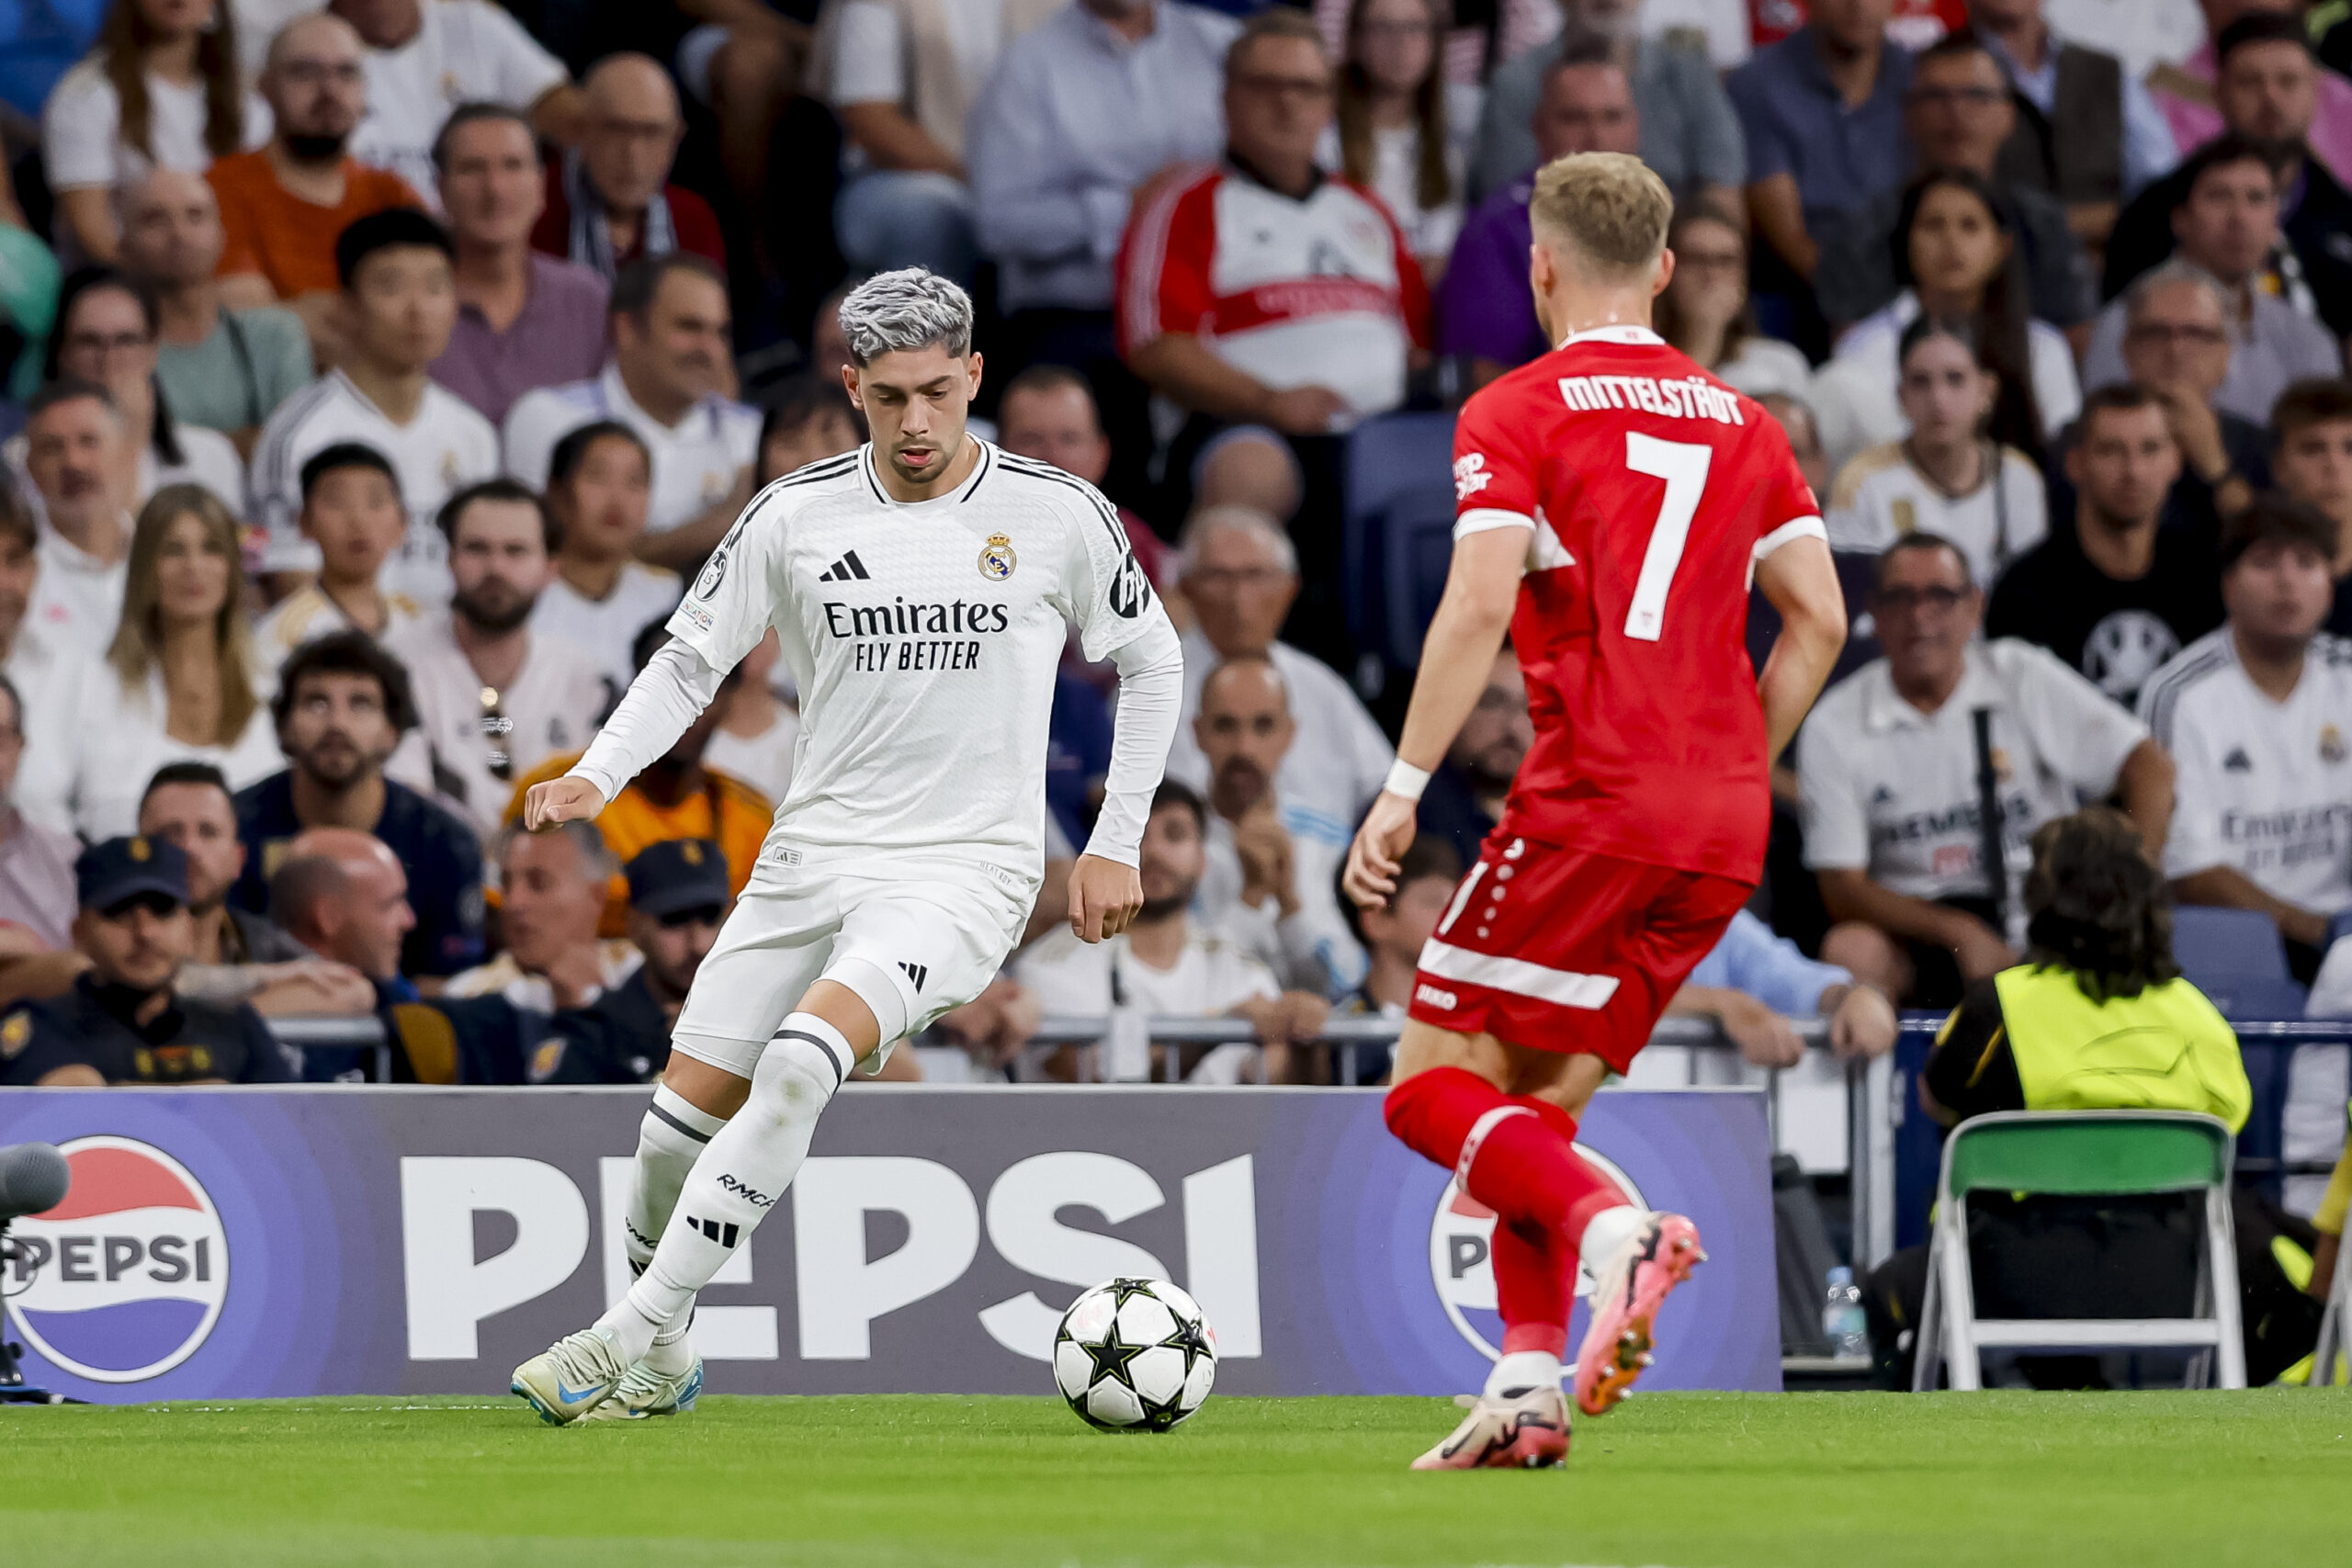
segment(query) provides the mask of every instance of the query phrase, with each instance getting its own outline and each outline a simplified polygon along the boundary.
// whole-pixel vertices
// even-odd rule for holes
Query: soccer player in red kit
[[[1589,152],[1555,161],[1535,180],[1530,277],[1553,352],[1499,378],[1468,401],[1456,426],[1456,543],[1390,778],[1354,840],[1344,878],[1351,897],[1369,906],[1391,894],[1421,788],[1474,705],[1508,629],[1525,674],[1535,734],[1501,818],[1423,950],[1385,1110],[1389,1128],[1498,1214],[1491,1255],[1506,1341],[1487,1387],[1454,1434],[1415,1462],[1427,1469],[1558,1463],[1569,1443],[1560,1367],[1579,1256],[1591,1260],[1598,1283],[1575,1377],[1579,1409],[1604,1414],[1646,1364],[1657,1309],[1704,1255],[1687,1217],[1636,1211],[1573,1150],[1578,1116],[1608,1074],[1625,1070],[1670,998],[1750,895],[1761,874],[1770,812],[1768,769],[1815,697],[1845,637],[1843,604],[1816,503],[1776,422],[1650,332],[1651,303],[1671,275],[1669,192],[1635,157]],[[1758,682],[1743,637],[1751,580],[1781,613],[1784,626]]]

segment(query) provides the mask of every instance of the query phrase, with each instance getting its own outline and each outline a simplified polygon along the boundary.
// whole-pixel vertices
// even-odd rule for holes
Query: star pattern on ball
[[[1098,1345],[1080,1340],[1077,1342],[1091,1361],[1089,1383],[1098,1382],[1107,1378],[1131,1389],[1135,1387],[1131,1368],[1132,1361],[1145,1350],[1151,1348],[1148,1344],[1125,1342],[1122,1339],[1119,1327],[1114,1317],[1102,1342]]]
[[[1185,1351],[1186,1378],[1203,1357],[1215,1358],[1215,1348],[1207,1335],[1204,1322],[1197,1320],[1179,1318],[1177,1331],[1162,1343]]]
[[[1114,1314],[1131,1299],[1139,1296],[1157,1298],[1149,1280],[1121,1277],[1112,1280],[1108,1286],[1113,1295],[1113,1309]]]

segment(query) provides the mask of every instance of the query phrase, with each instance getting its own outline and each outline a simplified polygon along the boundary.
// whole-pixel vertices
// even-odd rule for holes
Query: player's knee
[[[877,1044],[887,1044],[906,1036],[912,1020],[912,1005],[904,979],[876,962],[862,957],[851,956],[838,958],[826,968],[820,979],[848,989],[866,1006],[877,1026]]]
[[[823,1046],[805,1039],[788,1036],[773,1041],[763,1055],[752,1080],[751,1101],[744,1114],[762,1113],[780,1122],[800,1122],[817,1116],[839,1087],[844,1069]]]

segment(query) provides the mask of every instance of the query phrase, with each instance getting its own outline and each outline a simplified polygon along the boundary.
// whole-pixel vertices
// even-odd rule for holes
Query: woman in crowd
[[[2001,379],[1988,429],[1996,440],[2034,456],[2079,412],[2080,392],[2071,349],[2058,329],[2028,316],[2028,297],[2016,249],[2015,220],[1990,184],[1973,173],[1945,169],[1921,177],[1906,188],[1893,239],[1894,269],[1903,290],[1891,304],[1854,325],[1839,342],[1834,358],[1815,377],[1813,402],[1834,469],[1861,451],[1904,435],[1907,425],[1895,398],[1902,331],[1922,313],[1975,322],[1981,358]]]
[[[51,339],[45,379],[85,379],[107,388],[129,429],[146,434],[141,450],[137,496],[141,501],[167,485],[201,483],[234,512],[243,511],[246,472],[232,441],[220,432],[175,421],[156,374],[160,340],[160,318],[153,292],[130,277],[110,268],[85,268],[68,278],[61,290],[57,327]]]
[[[1911,433],[1899,440],[1870,447],[1847,464],[1834,485],[1826,523],[1834,549],[1876,553],[1906,533],[1928,532],[1951,540],[1966,556],[1973,581],[1989,586],[2010,561],[2040,541],[2047,532],[2045,491],[2039,468],[2022,453],[1985,434],[2002,384],[1978,348],[1980,328],[1973,320],[1921,315],[1905,329],[1900,341],[1897,399]]]
[[[1775,392],[1803,400],[1809,389],[1813,372],[1804,354],[1792,344],[1762,335],[1758,329],[1747,293],[1748,253],[1745,230],[1721,209],[1701,200],[1681,206],[1669,230],[1668,244],[1676,258],[1675,271],[1656,309],[1656,329],[1669,344],[1736,389],[1754,398]]]
[[[121,620],[107,657],[60,682],[59,723],[39,723],[28,739],[17,801],[28,818],[95,840],[134,831],[144,784],[166,761],[202,761],[220,766],[233,790],[252,784],[284,765],[269,714],[255,694],[248,629],[240,603],[240,551],[237,523],[219,499],[200,485],[178,484],[159,491],[139,513],[130,550]]]
[[[201,174],[215,158],[263,144],[271,130],[268,107],[248,91],[240,71],[232,7],[221,0],[112,0],[92,53],[61,78],[43,109],[41,140],[45,169],[59,209],[55,230],[60,248],[82,259],[110,264],[118,257],[119,232],[110,197],[114,186],[155,166]]]
[[[1395,216],[1430,287],[1439,281],[1465,209],[1467,162],[1477,122],[1478,90],[1445,81],[1443,50],[1451,17],[1447,0],[1354,0],[1349,11],[1334,123],[1325,133],[1317,162],[1377,194]]]

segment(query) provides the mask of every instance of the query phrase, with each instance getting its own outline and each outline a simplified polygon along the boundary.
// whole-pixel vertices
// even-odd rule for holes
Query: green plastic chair
[[[2100,1349],[2205,1347],[2191,1361],[2188,1386],[2246,1386],[2230,1195],[2234,1141],[2227,1125],[2210,1115],[2175,1111],[2116,1111],[2065,1112],[2002,1112],[1971,1118],[1952,1132],[1944,1147],[1926,1292],[1915,1358],[1914,1391],[1934,1389],[1939,1364],[1950,1363],[1950,1386],[1956,1391],[1981,1389],[1980,1352],[1987,1348]],[[1976,1317],[1964,1202],[1978,1190],[2061,1195],[2118,1195],[2203,1191],[2206,1217],[2191,1318],[1985,1319]]]

